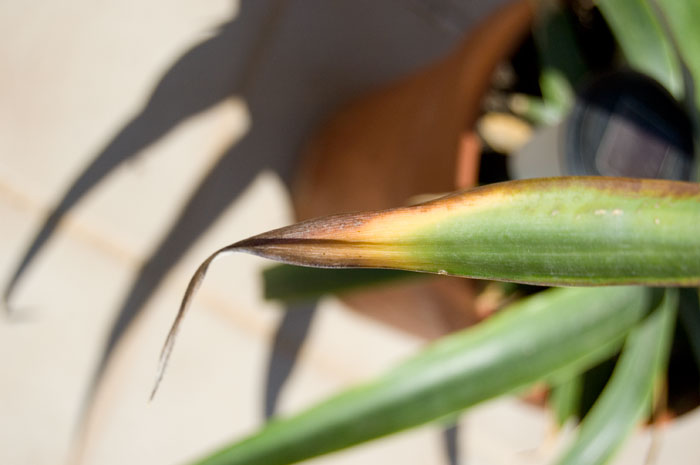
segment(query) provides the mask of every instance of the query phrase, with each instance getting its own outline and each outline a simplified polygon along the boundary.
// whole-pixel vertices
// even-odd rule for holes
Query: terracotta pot
[[[494,68],[516,48],[528,30],[534,15],[530,0],[516,0],[499,9],[470,31],[450,55],[429,67],[351,102],[327,120],[307,144],[293,190],[293,201],[299,220],[341,212],[388,208],[403,205],[412,197],[420,194],[445,192],[474,185],[477,179],[480,147],[472,129],[480,110],[481,99],[489,86]],[[427,338],[434,338],[472,323],[478,319],[473,307],[478,287],[474,281],[447,277],[435,277],[345,296],[344,300],[357,311]]]

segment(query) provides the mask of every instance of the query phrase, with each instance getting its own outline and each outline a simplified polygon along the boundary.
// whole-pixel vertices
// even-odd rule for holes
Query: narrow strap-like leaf
[[[309,300],[321,297],[327,294],[338,294],[356,289],[385,284],[396,281],[420,277],[420,274],[400,270],[380,269],[322,269],[285,265],[278,265],[263,270],[263,286],[265,299],[287,301]]]
[[[386,268],[547,285],[700,285],[700,185],[675,181],[600,177],[562,177],[507,182],[456,193],[431,202],[404,208],[333,216],[311,220],[261,234],[235,243],[214,254],[197,270],[188,288],[162,353],[157,378],[161,379],[178,327],[211,261],[223,252],[245,252],[296,265],[333,268]]]
[[[549,397],[548,403],[553,411],[557,424],[560,428],[568,421],[579,416],[580,403],[583,390],[583,382],[584,378],[582,374],[578,374],[553,384]]]
[[[201,461],[200,465],[279,465],[293,463],[439,419],[488,399],[525,387],[540,379],[574,367],[580,370],[607,357],[618,348],[628,330],[648,313],[648,290],[637,287],[610,287],[597,289],[579,288],[547,290],[521,301],[481,324],[443,339],[374,382],[349,390],[295,416],[273,421],[257,433]]]
[[[656,79],[677,97],[682,97],[682,78],[679,64],[671,43],[665,32],[651,0],[599,0],[597,4],[599,8],[609,25],[626,59],[632,67]],[[682,4],[685,0],[671,0]]]
[[[593,177],[565,177],[517,181],[489,185],[416,206],[380,211],[340,215],[312,220],[261,234],[232,245],[226,250],[237,250],[296,265],[336,268],[388,268],[547,285],[605,285],[618,284],[685,285],[700,284],[700,236],[697,232],[700,221],[700,185],[675,181]]]
[[[557,465],[599,465],[607,462],[632,430],[650,410],[653,388],[661,369],[665,367],[673,335],[673,330],[678,302],[678,290],[672,289],[667,291],[658,308],[630,333],[619,361],[608,384],[582,423],[580,431],[574,443]]]

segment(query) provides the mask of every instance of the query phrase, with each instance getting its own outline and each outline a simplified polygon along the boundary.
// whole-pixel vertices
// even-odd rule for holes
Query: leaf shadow
[[[359,94],[425,65],[448,51],[460,37],[458,32],[473,24],[491,4],[469,11],[446,0],[430,2],[435,11],[425,9],[420,2],[407,3],[395,0],[378,4],[370,0],[331,2],[316,0],[303,6],[292,0],[240,0],[236,17],[219,26],[212,36],[186,50],[160,78],[142,109],[121,128],[75,179],[45,219],[22,256],[4,290],[4,298],[7,307],[19,282],[37,259],[66,216],[90,192],[118,167],[139,157],[143,151],[172,131],[181,123],[232,96],[241,97],[247,104],[252,123],[249,132],[239,141],[225,150],[181,209],[167,233],[137,272],[118,308],[84,400],[83,414],[87,413],[116,345],[169,271],[261,171],[273,171],[289,187],[298,155],[310,131],[331,111]],[[313,319],[316,304],[306,304],[305,308],[288,311],[279,327],[269,360],[264,412],[267,417],[273,414],[282,388],[292,370],[301,345]],[[449,19],[450,28],[441,30],[437,15]],[[462,8],[461,18],[450,13]]]

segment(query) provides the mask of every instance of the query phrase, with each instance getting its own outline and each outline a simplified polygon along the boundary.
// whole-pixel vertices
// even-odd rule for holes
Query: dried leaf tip
[[[206,275],[209,266],[214,260],[224,253],[236,251],[238,245],[234,244],[218,250],[202,262],[192,277],[188,285],[176,316],[167,336],[165,341],[159,358],[155,382],[149,400],[152,401],[162,380],[171,353],[174,346],[176,336],[183,319],[190,306],[195,294],[201,285]]]

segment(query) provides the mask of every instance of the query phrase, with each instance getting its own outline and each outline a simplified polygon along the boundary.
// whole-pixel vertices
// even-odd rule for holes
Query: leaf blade
[[[674,52],[673,46],[666,34],[649,0],[599,0],[598,6],[610,27],[626,59],[632,67],[654,78],[667,88],[677,98],[683,94],[682,78],[679,65]]]
[[[153,395],[161,380],[180,325],[210,264],[223,254],[245,252],[295,265],[336,268],[382,268],[443,274],[541,285],[576,286],[629,285],[681,286],[700,285],[700,237],[696,230],[700,220],[700,184],[675,181],[644,179],[594,177],[560,177],[505,182],[456,193],[434,201],[409,207],[380,211],[340,215],[311,220],[251,237],[220,249],[202,263],[191,279],[161,353]]]
[[[696,234],[696,225],[700,223],[700,186],[674,181],[594,177],[569,177],[505,182],[459,193],[421,205],[382,211],[333,216],[309,221],[265,233],[232,245],[227,250],[238,250],[296,265],[337,268],[388,268],[544,285],[608,285],[631,284],[660,285],[700,285],[700,236]]]
[[[636,328],[629,335],[620,359],[608,384],[592,409],[583,421],[578,435],[575,441],[560,460],[557,465],[597,465],[605,463],[610,459],[633,428],[649,410],[654,384],[667,359],[673,335],[673,329],[678,301],[677,289],[667,290],[659,307]]]
[[[255,434],[201,461],[199,465],[287,464],[340,449],[444,417],[482,401],[523,387],[543,377],[574,366],[587,366],[610,354],[627,331],[646,314],[648,293],[645,289],[632,287],[612,287],[601,289],[576,288],[549,290],[515,304],[509,310],[471,329],[446,338],[373,383],[350,390],[293,417],[274,421]]]
[[[262,272],[264,299],[269,300],[292,301],[309,300],[321,297],[327,294],[339,294],[356,289],[370,287],[408,279],[414,279],[422,275],[401,270],[379,269],[320,269],[287,265],[277,265],[266,269]]]
[[[548,403],[553,412],[557,426],[562,427],[565,423],[571,419],[578,420],[581,399],[583,388],[583,374],[578,374],[553,384],[549,396]]]

